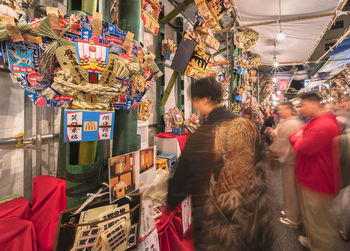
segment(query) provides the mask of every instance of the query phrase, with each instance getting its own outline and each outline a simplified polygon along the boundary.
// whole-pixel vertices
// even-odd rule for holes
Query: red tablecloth
[[[18,218],[9,217],[4,219],[0,220],[0,244],[1,250],[12,251],[37,251],[37,246],[36,233],[33,224],[30,220],[26,220]]]
[[[185,236],[183,236],[183,232],[181,212],[181,205],[174,210],[170,212],[166,211],[167,210],[162,210],[162,216],[157,220],[156,225],[158,231],[159,243],[161,251],[195,251],[192,235],[193,232],[191,228],[188,230]]]
[[[182,151],[185,146],[188,139],[190,135],[187,131],[184,135],[173,135],[175,134],[168,132],[170,133],[160,133],[154,136],[161,138],[177,138],[181,151]]]
[[[60,212],[66,209],[66,197],[65,195],[66,181],[61,179],[56,178],[51,176],[47,176],[43,175],[35,178],[33,178],[32,215],[31,220],[35,227],[37,233],[38,243],[39,250],[52,250],[54,246],[55,236]]]
[[[37,251],[37,246],[36,233],[33,224],[30,220],[31,213],[30,210],[30,201],[22,197],[21,197],[0,204],[0,250],[13,251],[23,250],[26,251]]]
[[[22,219],[29,220],[31,216],[30,205],[30,201],[22,197],[20,197],[0,204],[0,220],[2,220],[6,218],[18,218]]]

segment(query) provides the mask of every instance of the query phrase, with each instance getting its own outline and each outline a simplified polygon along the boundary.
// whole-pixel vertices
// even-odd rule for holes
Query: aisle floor
[[[299,251],[308,250],[303,248],[298,242],[297,238],[300,233],[296,230],[290,229],[280,224],[278,220],[280,216],[280,212],[283,206],[282,181],[282,168],[276,168],[271,170],[267,170],[267,176],[268,190],[273,200],[273,206],[272,206],[274,222],[273,227],[275,237],[276,235],[273,251]],[[337,251],[350,251],[350,243],[345,243],[339,236]]]

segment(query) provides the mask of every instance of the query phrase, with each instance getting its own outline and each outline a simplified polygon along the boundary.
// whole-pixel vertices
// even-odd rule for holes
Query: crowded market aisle
[[[273,168],[267,168],[266,174],[268,187],[268,192],[272,199],[273,203],[271,209],[273,213],[273,217],[274,221],[273,226],[273,230],[275,238],[274,246],[273,247],[273,251],[298,251],[309,250],[302,247],[299,243],[297,238],[301,233],[298,229],[298,231],[288,228],[279,223],[278,219],[280,218],[280,212],[283,208],[283,202],[282,179],[282,169],[278,167]],[[350,250],[350,243],[345,242],[339,237],[337,241],[337,251],[343,251]]]

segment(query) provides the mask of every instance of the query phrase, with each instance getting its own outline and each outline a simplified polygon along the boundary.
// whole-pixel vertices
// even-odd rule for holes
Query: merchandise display
[[[141,101],[138,107],[138,120],[147,121],[149,118],[151,114],[151,110],[152,100],[150,99],[146,99]]]
[[[195,0],[195,2],[201,15],[204,19],[206,24],[210,29],[214,31],[218,31],[222,29],[222,27],[220,23],[220,21],[224,16],[226,13],[232,11],[231,6],[233,2],[234,1],[228,0],[230,1],[224,0]]]
[[[199,116],[195,114],[191,114],[189,118],[186,121],[185,119],[184,125],[186,128],[190,133],[194,133],[198,128],[200,125],[200,120]]]
[[[318,114],[334,126],[334,138],[325,149],[314,154],[333,154],[333,163],[319,156],[328,171],[340,163],[342,177],[347,150],[344,146],[349,133],[350,119],[349,103],[350,97],[350,32],[348,25],[349,4],[341,0],[319,2],[312,0],[306,5],[300,0],[293,1],[293,8],[282,1],[226,0],[94,0],[68,1],[0,0],[0,67],[2,122],[0,144],[7,151],[1,151],[0,228],[4,234],[0,236],[0,250],[47,251],[185,251],[208,250],[272,250],[267,246],[280,236],[271,236],[274,224],[287,224],[289,209],[276,207],[276,200],[286,196],[278,188],[271,197],[270,181],[281,178],[285,184],[285,163],[293,167],[300,164],[304,137],[288,135],[283,126],[296,120],[295,127],[306,123],[302,130],[317,128]],[[287,142],[284,159],[270,145]],[[339,218],[340,235],[344,234],[346,221]],[[304,187],[301,179],[308,172],[296,175],[297,183]],[[348,243],[338,243],[340,250],[350,250]],[[312,232],[304,228],[313,249]],[[315,143],[310,140],[309,144],[318,148],[327,142]],[[278,160],[284,172],[273,169]],[[243,171],[244,180],[234,174]],[[252,166],[247,172],[239,166]]]
[[[171,108],[164,116],[165,126],[165,132],[173,132],[173,128],[179,129],[183,128],[184,118],[183,119],[183,114],[177,107],[173,107],[175,108]]]
[[[159,25],[158,20],[161,9],[160,8],[158,0],[142,0],[142,19],[144,23],[146,29],[155,35],[158,35],[159,31]]]
[[[61,32],[57,34],[48,18],[28,20],[27,23],[16,24],[11,22],[7,25],[14,30],[23,33],[22,37],[14,43],[13,35],[9,34],[12,41],[5,41],[8,39],[2,39],[1,48],[1,58],[11,71],[16,80],[24,89],[35,105],[48,106],[66,106],[71,101],[73,109],[106,110],[112,108],[124,110],[135,109],[145,93],[151,86],[159,70],[148,56],[144,58],[145,53],[137,42],[133,41],[133,34],[124,32],[114,25],[102,20],[100,15],[88,16],[80,15],[58,16],[56,25],[60,28]],[[24,34],[22,26],[26,28]],[[5,33],[7,28],[2,27]]]

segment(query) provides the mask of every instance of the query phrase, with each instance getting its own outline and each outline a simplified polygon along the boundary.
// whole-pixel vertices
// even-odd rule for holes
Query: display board
[[[64,112],[64,142],[74,142],[87,141],[108,140],[113,140],[114,120],[114,111],[102,111],[104,112],[96,111],[72,110],[66,109]]]

